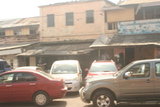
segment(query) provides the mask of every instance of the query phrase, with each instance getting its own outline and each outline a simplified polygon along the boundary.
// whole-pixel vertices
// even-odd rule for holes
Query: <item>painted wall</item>
[[[36,58],[33,56],[32,55],[29,59],[30,62],[29,63],[30,66],[36,66]]]
[[[14,31],[11,29],[6,29],[5,31],[5,35],[8,36],[13,36],[14,35]]]
[[[160,19],[153,19],[151,20],[146,20],[136,21],[124,22],[120,22],[118,25],[118,31],[120,32],[117,32],[121,35],[128,35],[143,34],[147,34],[160,33]]]
[[[24,35],[29,35],[30,34],[30,30],[29,27],[26,27],[21,29],[21,34]]]
[[[121,9],[117,10],[107,11],[107,16],[106,19],[107,17],[107,22],[117,22],[126,21],[130,21],[135,19],[134,14],[134,8],[124,8],[126,9]]]
[[[66,4],[54,5],[41,7],[40,10],[41,17],[40,28],[41,33],[40,35],[41,41],[54,41],[76,39],[82,39],[80,40],[89,39],[94,39],[103,34],[104,34],[104,25],[105,27],[104,18],[104,12],[102,11],[102,7],[107,6],[111,6],[111,4],[105,4],[107,3],[102,0],[98,0],[100,1],[84,2],[77,2]],[[72,26],[66,26],[65,23],[65,13],[67,12],[73,12],[74,14],[74,25]],[[86,16],[85,14],[86,10],[94,10],[94,23],[88,24],[86,24]],[[47,27],[47,14],[54,14],[55,16],[55,27]]]

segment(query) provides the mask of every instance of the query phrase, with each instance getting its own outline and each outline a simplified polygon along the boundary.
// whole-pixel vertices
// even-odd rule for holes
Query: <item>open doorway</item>
[[[134,57],[135,49],[133,48],[126,48],[125,51],[125,65],[129,64],[130,62],[134,61]]]

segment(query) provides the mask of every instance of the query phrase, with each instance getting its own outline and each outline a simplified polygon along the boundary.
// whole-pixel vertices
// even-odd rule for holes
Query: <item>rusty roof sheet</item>
[[[122,1],[118,4],[121,5],[129,5],[138,4],[149,3],[156,2],[160,2],[160,0],[126,0]]]
[[[26,26],[35,25],[39,25],[40,23],[40,17],[32,17],[30,18],[22,18],[18,19],[6,20],[0,21],[0,28],[8,28],[13,27]]]
[[[107,36],[102,36],[98,38],[93,43],[90,47],[94,48],[99,47],[117,46],[131,46],[146,45],[160,45],[160,34],[149,34],[147,35],[115,35],[111,37]]]

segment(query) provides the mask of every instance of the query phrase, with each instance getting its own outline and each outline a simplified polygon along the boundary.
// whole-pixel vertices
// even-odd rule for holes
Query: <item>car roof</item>
[[[94,63],[114,63],[114,61],[112,60],[99,60],[97,61],[92,62]]]
[[[14,69],[16,70],[29,69],[34,70],[35,69],[36,71],[36,68],[41,68],[37,66],[21,66],[23,67],[18,67]]]
[[[53,63],[78,63],[78,60],[58,60]]]

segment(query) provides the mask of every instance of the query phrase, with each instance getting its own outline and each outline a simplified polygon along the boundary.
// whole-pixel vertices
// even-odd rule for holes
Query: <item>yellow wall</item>
[[[13,36],[14,35],[14,31],[11,29],[6,29],[5,31],[5,35],[8,36]]]
[[[27,27],[21,29],[21,34],[24,35],[29,35],[30,33],[30,29]]]
[[[29,65],[32,66],[36,66],[36,58],[34,57],[30,57],[29,61],[30,61]]]
[[[41,41],[56,41],[60,40],[77,39],[94,39],[103,34],[104,34],[104,25],[105,27],[104,18],[104,13],[101,9],[105,6],[111,6],[111,4],[105,4],[107,3],[102,0],[98,0],[100,1],[88,2],[71,3],[69,4],[57,5],[45,6],[40,8],[41,19],[40,26],[41,36],[40,34]],[[67,12],[73,12],[74,14],[74,25],[72,26],[66,26],[65,23],[65,13]],[[85,14],[86,10],[94,10],[94,23],[90,24],[86,24],[86,16]],[[55,16],[55,27],[47,27],[47,14],[54,14]]]
[[[115,10],[111,11],[107,11],[107,22],[112,22],[127,21],[131,21],[135,19],[134,14],[134,8],[126,8],[124,9]]]

